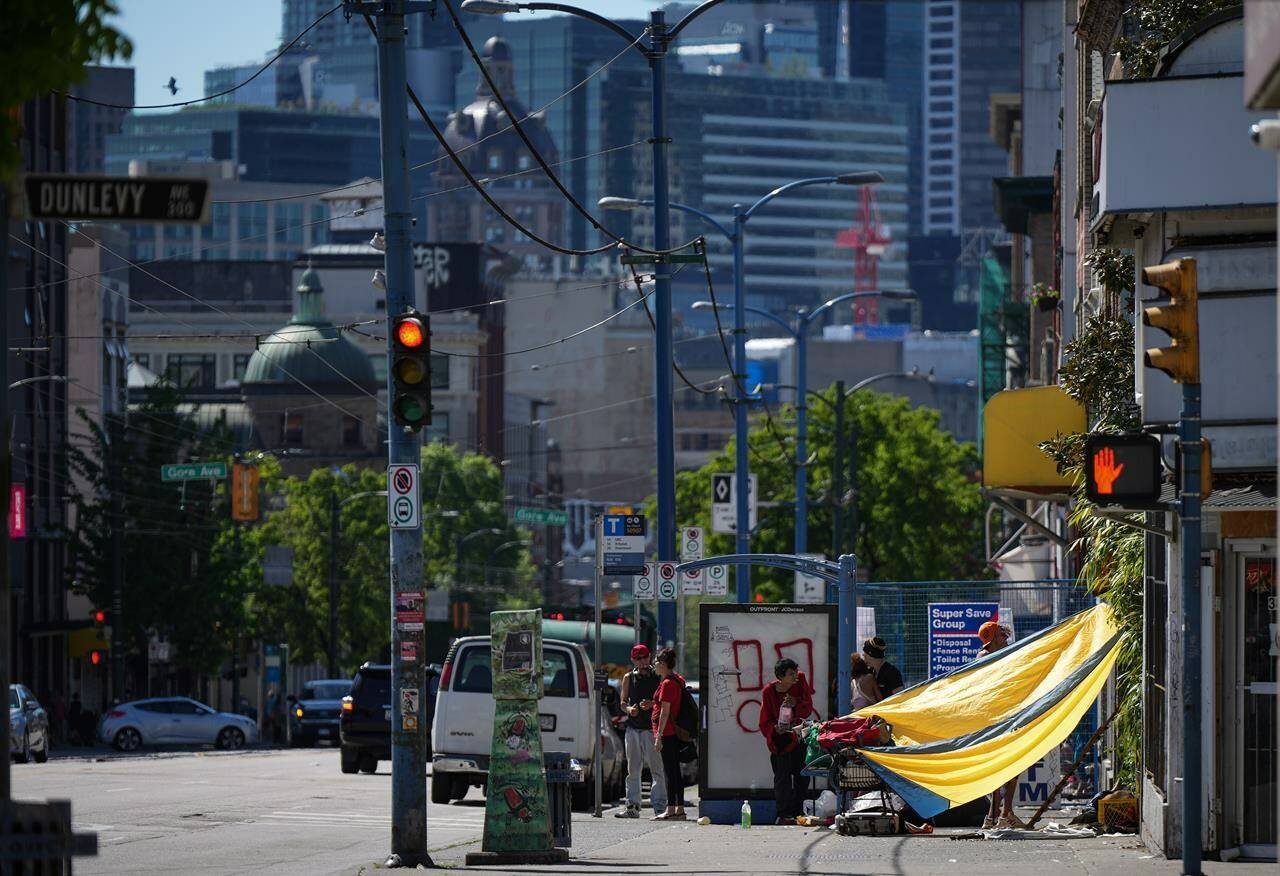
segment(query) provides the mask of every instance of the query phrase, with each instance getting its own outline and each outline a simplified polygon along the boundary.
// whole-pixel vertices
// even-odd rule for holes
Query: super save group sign
[[[976,602],[972,603],[928,603],[928,622],[929,678],[939,676],[972,662],[982,647],[977,633],[984,622],[998,619],[999,604],[992,602]]]

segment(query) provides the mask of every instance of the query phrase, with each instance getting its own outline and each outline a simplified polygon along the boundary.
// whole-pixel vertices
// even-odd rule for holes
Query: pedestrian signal
[[[89,653],[89,657],[90,663],[94,666],[98,666],[103,665],[106,661],[106,655],[104,651],[100,650],[91,650]]]
[[[1087,439],[1085,465],[1087,498],[1098,506],[1119,506],[1127,508],[1159,508],[1162,487],[1161,446],[1158,438],[1152,435],[1138,434],[1134,435],[1092,435]]]
[[[392,358],[391,370],[393,387],[391,413],[397,424],[408,429],[417,430],[428,424],[431,418],[429,322],[427,316],[412,311],[391,318]]]

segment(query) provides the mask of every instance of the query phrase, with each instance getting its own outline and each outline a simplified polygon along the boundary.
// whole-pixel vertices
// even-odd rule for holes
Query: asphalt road
[[[13,796],[18,799],[71,799],[75,829],[99,834],[99,856],[75,861],[76,874],[137,874],[160,873],[229,874],[264,872],[311,875],[350,872],[352,864],[382,860],[390,849],[390,764],[382,763],[376,775],[342,775],[336,748],[298,750],[222,752],[179,752],[127,757],[103,753],[96,758],[57,758],[45,764],[13,765]],[[464,802],[447,806],[428,805],[428,842],[445,857],[461,857],[483,834],[483,799],[476,788]]]

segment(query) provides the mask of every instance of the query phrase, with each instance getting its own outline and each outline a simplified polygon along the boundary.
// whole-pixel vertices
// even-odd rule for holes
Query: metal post
[[[732,230],[734,297],[734,369],[736,373],[735,385],[738,389],[735,411],[735,427],[736,553],[743,554],[750,553],[749,476],[748,445],[748,400],[746,356],[744,238],[747,219],[740,204],[734,204],[733,209],[733,223]],[[736,567],[735,574],[737,603],[749,603],[752,595],[750,565],[743,564]]]
[[[840,554],[839,560],[838,605],[838,673],[837,692],[838,714],[845,715],[850,712],[852,695],[852,670],[851,663],[857,635],[856,604],[856,557],[852,554]]]
[[[338,602],[339,590],[337,568],[337,561],[339,530],[339,504],[336,487],[330,492],[330,519],[328,581],[329,597],[328,620],[328,678],[338,678]]]
[[[400,593],[420,594],[424,590],[421,525],[411,529],[390,529],[392,708],[392,821],[390,866],[433,866],[427,851],[426,748],[426,722],[413,720],[408,729],[401,709],[404,691],[417,691],[417,702],[426,703],[422,658],[426,653],[424,631],[401,631],[395,621],[395,598]],[[415,305],[409,194],[405,22],[406,0],[385,0],[377,8],[381,165],[383,182],[386,291],[386,313],[391,319]],[[416,432],[399,429],[388,414],[388,463],[420,464],[420,437]],[[388,398],[392,398],[392,361],[394,340],[388,330]],[[409,663],[401,659],[406,643],[415,656]]]
[[[1201,651],[1201,594],[1200,590],[1201,540],[1201,385],[1183,384],[1183,403],[1179,426],[1182,475],[1180,515],[1182,551],[1183,649],[1183,813],[1183,858],[1182,873],[1186,876],[1200,876],[1202,859],[1201,805],[1202,777],[1200,726]]]
[[[597,559],[594,578],[594,661],[592,677],[588,680],[592,688],[590,694],[595,705],[593,720],[595,732],[592,747],[593,753],[594,817],[602,818],[603,778],[602,761],[603,753],[601,745],[602,726],[601,713],[601,692],[595,689],[595,674],[603,665],[602,634],[603,564],[603,516],[597,516],[595,523],[595,530],[597,550]]]
[[[843,509],[844,495],[843,472],[844,420],[844,382],[840,380],[835,382],[834,439],[834,447],[832,457],[832,522],[833,528],[831,552],[832,556],[839,557],[844,553],[843,538]]]
[[[858,550],[858,507],[859,501],[858,476],[858,452],[857,413],[856,408],[851,413],[849,428],[849,493],[850,497],[849,510],[849,533],[848,540],[849,552],[856,555]]]
[[[655,266],[655,307],[656,313],[655,380],[657,478],[657,547],[659,560],[675,560],[675,486],[673,388],[672,301],[669,266],[659,261]],[[664,11],[654,10],[650,17],[651,50],[649,60],[652,76],[652,144],[654,175],[654,240],[657,251],[670,248],[668,160],[665,110],[665,62],[667,50],[667,28]],[[674,640],[676,613],[675,603],[658,602],[658,642],[663,643]]]
[[[241,714],[240,703],[240,682],[239,665],[240,643],[240,629],[238,625],[233,634],[233,643],[231,661],[231,691],[232,707],[230,711],[234,714]],[[240,551],[240,527],[233,522],[234,553],[239,563]],[[262,728],[262,717],[259,713],[258,727]]]
[[[803,316],[797,318],[795,335],[797,367],[797,419],[795,496],[794,552],[797,556],[807,553],[807,339],[808,325]]]
[[[111,577],[112,582],[110,659],[112,672],[113,697],[124,702],[126,686],[125,682],[123,600],[124,557],[122,492],[123,488],[122,475],[124,447],[123,412],[113,412],[108,415],[110,506],[112,532],[111,536],[112,552]]]
[[[8,185],[0,184],[0,337],[5,339],[5,346],[0,352],[0,496],[10,496],[11,486],[10,420],[8,396],[9,377],[8,316],[10,304],[8,287],[10,262]],[[11,603],[9,539],[0,537],[0,689],[8,690],[10,682],[10,656],[13,645]],[[10,757],[0,758],[0,804],[7,813],[11,796]]]

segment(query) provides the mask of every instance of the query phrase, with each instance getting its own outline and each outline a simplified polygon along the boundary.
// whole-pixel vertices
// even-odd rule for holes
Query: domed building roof
[[[461,156],[471,170],[482,174],[495,169],[510,170],[517,167],[516,154],[527,154],[527,149],[514,129],[497,134],[511,125],[511,120],[497,100],[484,77],[479,75],[475,99],[463,109],[450,114],[444,133],[446,140],[455,151],[467,149]],[[494,36],[486,42],[482,51],[482,61],[502,96],[541,155],[549,162],[558,161],[558,150],[546,126],[544,113],[540,112],[530,117],[526,107],[516,98],[511,47],[504,39]],[[503,153],[503,160],[495,167],[487,157],[494,152]],[[441,173],[448,175],[455,173],[450,163],[441,165]],[[478,141],[492,136],[479,148],[470,148]]]
[[[318,275],[309,265],[301,277],[296,292],[295,312],[290,322],[259,343],[248,363],[241,384],[241,390],[247,396],[258,394],[311,394],[302,384],[324,394],[347,395],[357,394],[357,387],[372,393],[380,387],[369,357],[342,334],[323,314],[323,288]]]

